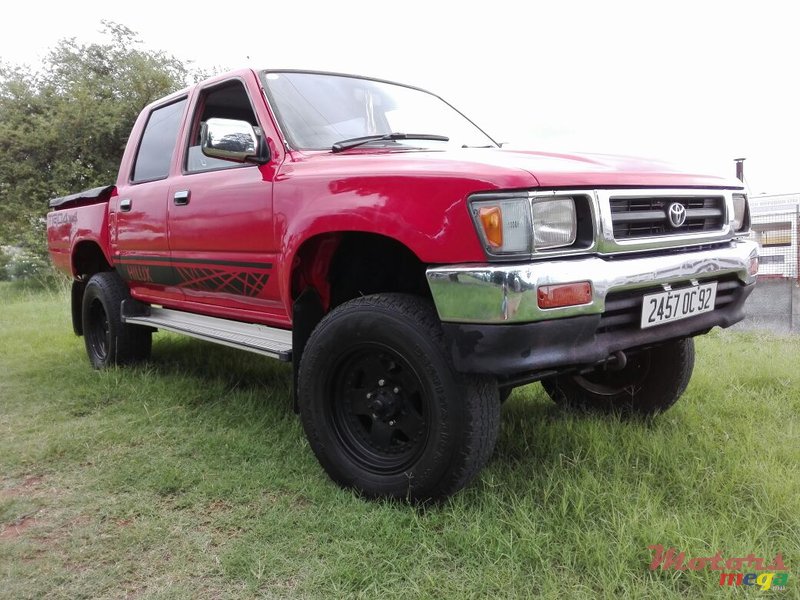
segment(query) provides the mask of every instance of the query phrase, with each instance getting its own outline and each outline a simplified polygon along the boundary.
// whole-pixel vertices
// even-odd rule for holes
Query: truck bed
[[[114,194],[115,186],[103,186],[62,197],[54,198],[49,201],[50,211],[47,216],[47,233],[49,254],[56,268],[71,276],[77,275],[74,271],[73,264],[74,248],[83,241],[95,241],[103,251],[108,247],[108,201]]]

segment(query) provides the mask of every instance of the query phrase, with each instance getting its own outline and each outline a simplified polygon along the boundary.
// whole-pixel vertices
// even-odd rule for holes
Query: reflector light
[[[758,256],[750,259],[748,271],[751,276],[757,275],[759,270],[759,261]]]
[[[590,281],[584,281],[572,283],[540,286],[537,291],[538,308],[546,309],[585,304],[589,303],[592,298],[592,287]]]

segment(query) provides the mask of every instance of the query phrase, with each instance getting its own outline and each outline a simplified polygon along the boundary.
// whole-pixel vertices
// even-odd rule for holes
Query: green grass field
[[[3,284],[0,298],[0,598],[226,598],[230,597],[363,598],[683,598],[729,596],[800,598],[800,338],[718,332],[697,340],[698,363],[688,392],[671,411],[650,422],[569,413],[551,404],[537,384],[518,389],[503,409],[501,437],[490,465],[476,483],[443,505],[424,509],[397,503],[364,501],[332,484],[315,461],[290,404],[288,367],[254,355],[162,333],[156,334],[152,362],[140,367],[96,372],[89,368],[81,339],[72,335],[65,295],[52,292],[34,292]],[[689,556],[772,556],[781,551],[791,573],[786,590],[721,589],[717,571],[649,571],[652,544],[677,547]]]

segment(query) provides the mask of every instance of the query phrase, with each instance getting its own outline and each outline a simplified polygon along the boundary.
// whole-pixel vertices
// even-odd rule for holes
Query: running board
[[[171,331],[204,340],[229,346],[235,348],[265,355],[287,362],[292,360],[292,332],[287,330],[174,310],[147,306],[135,301],[125,300],[122,304],[122,318],[125,323],[147,326]]]

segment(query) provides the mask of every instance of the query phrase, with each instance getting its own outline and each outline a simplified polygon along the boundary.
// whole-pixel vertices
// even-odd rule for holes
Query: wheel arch
[[[83,296],[86,284],[93,275],[99,272],[113,271],[113,269],[100,245],[95,240],[84,240],[75,244],[71,256],[71,265],[73,276],[71,291],[71,318],[74,333],[78,336],[83,335],[82,309]]]
[[[383,234],[365,231],[332,231],[311,236],[300,245],[290,260],[287,289],[293,304],[308,287],[314,288],[320,296],[326,312],[345,301],[366,293],[389,292],[404,292],[430,296],[425,275],[425,265],[413,250],[397,239]]]
[[[329,311],[346,301],[357,297],[376,293],[401,292],[430,297],[430,293],[425,276],[426,266],[410,248],[396,239],[380,234],[362,231],[335,231],[311,236],[301,244],[291,260],[287,286],[292,308],[292,342],[294,371],[295,409],[299,366],[307,341],[315,327]]]
[[[71,255],[71,262],[73,275],[77,279],[87,280],[96,273],[113,270],[108,258],[98,242],[93,240],[83,240],[76,243],[73,248]]]

